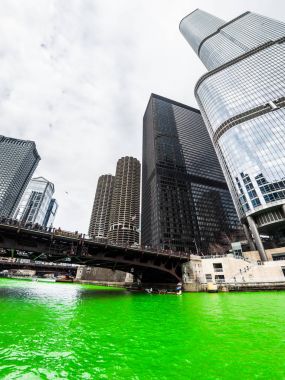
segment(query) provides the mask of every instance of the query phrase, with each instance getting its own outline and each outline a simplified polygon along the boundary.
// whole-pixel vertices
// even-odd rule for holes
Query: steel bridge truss
[[[0,224],[0,247],[5,251],[8,256],[26,257],[30,259],[53,262],[66,262],[83,265],[106,268],[128,272],[132,274],[143,283],[152,284],[168,284],[180,282],[182,279],[182,264],[188,261],[189,257],[185,254],[174,252],[159,252],[134,248],[117,246],[101,243],[70,233],[68,234],[43,231],[29,229],[11,225],[4,224]]]

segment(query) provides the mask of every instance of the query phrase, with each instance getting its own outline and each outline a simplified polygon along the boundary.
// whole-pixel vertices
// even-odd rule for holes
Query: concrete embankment
[[[223,291],[257,291],[278,290],[285,290],[285,282],[263,282],[261,283],[250,283],[230,284],[226,284],[221,287],[217,287]]]
[[[279,251],[280,257],[271,257],[271,260],[263,262],[257,258],[238,256],[231,254],[217,256],[203,256],[191,255],[191,260],[183,266],[183,282],[185,291],[194,292],[208,291],[212,292],[219,291],[250,291],[273,290],[285,290],[285,260]]]
[[[184,291],[189,292],[237,292],[260,291],[284,290],[285,290],[285,281],[280,282],[258,282],[236,283],[226,283],[218,284],[214,287],[209,287],[209,284],[203,283],[190,283],[184,284]]]

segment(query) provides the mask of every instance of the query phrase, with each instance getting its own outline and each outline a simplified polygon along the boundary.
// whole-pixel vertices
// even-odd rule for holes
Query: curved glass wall
[[[272,41],[275,41],[283,37],[285,33],[285,24],[281,22],[253,13],[247,13],[233,22],[231,22],[220,29],[218,33],[209,38],[201,45],[199,55],[200,58],[208,70],[212,70],[252,50],[259,46]]]
[[[225,21],[206,12],[199,9],[197,9],[181,20],[179,28],[181,32],[194,50],[197,54],[200,45],[203,40],[211,34],[215,32],[220,27],[225,23]]]
[[[230,129],[221,136],[218,142],[221,152],[227,164],[228,169],[235,186],[236,198],[236,202],[241,204],[244,212],[246,214],[273,204],[284,203],[285,193],[285,108],[281,108],[238,125]]]
[[[235,19],[227,23],[223,20],[201,10],[198,9],[182,19],[180,26],[180,31],[193,49],[198,55],[209,71],[219,67],[244,54],[264,44],[279,40],[285,35],[285,24],[276,20],[250,12],[246,12]]]
[[[249,225],[262,259],[267,259],[257,228],[261,227],[265,231],[285,238],[285,46],[285,23],[249,12],[245,13],[217,28],[201,40],[199,46],[195,46],[199,27],[204,30],[216,27],[215,22],[210,25],[204,25],[202,14],[197,10],[188,16],[188,22],[184,19],[182,33],[206,66],[210,72],[202,77],[196,85],[195,94],[203,116],[217,153],[242,222]]]
[[[275,44],[247,58],[211,75],[203,80],[196,91],[196,94],[202,104],[211,126],[212,131],[215,132],[222,123],[235,116],[251,110],[259,106],[264,105],[271,101],[279,99],[285,96],[285,42],[281,44]]]

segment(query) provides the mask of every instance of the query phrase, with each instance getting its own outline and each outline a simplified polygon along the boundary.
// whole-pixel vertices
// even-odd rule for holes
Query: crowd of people
[[[61,230],[61,228],[56,228],[51,226],[47,227],[42,225],[38,223],[34,223],[26,221],[20,221],[16,219],[4,217],[5,216],[1,216],[0,219],[0,224],[3,224],[13,226],[20,228],[33,230],[36,231],[40,231],[50,233],[57,235],[71,237],[81,238],[85,237],[85,234],[80,233],[77,231],[73,232]]]

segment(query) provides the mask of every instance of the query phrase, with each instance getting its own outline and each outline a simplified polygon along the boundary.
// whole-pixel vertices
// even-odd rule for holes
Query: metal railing
[[[227,254],[223,254],[221,255],[207,255],[201,256],[201,259],[206,259],[215,258],[213,259],[218,258],[231,257],[235,259],[239,259],[247,262],[251,262],[250,260],[244,257],[239,255]],[[230,255],[232,256],[229,256]]]
[[[66,263],[59,263],[44,261],[36,261],[28,259],[17,258],[9,257],[0,257],[0,264],[21,265],[25,264],[31,266],[36,266],[55,267],[64,267],[68,268],[73,269],[78,267],[78,264]]]
[[[174,251],[170,249],[159,249],[148,246],[135,246],[132,244],[117,245],[110,242],[104,242],[97,238],[93,239],[84,234],[77,231],[74,232],[63,230],[59,227],[60,228],[50,227],[46,227],[41,225],[37,223],[25,222],[10,218],[5,217],[1,216],[0,219],[0,224],[8,226],[16,227],[19,229],[25,229],[37,232],[41,232],[63,237],[79,239],[89,242],[95,242],[102,245],[106,246],[115,247],[126,249],[139,251],[144,252],[154,253],[164,255],[190,259],[191,252]]]

